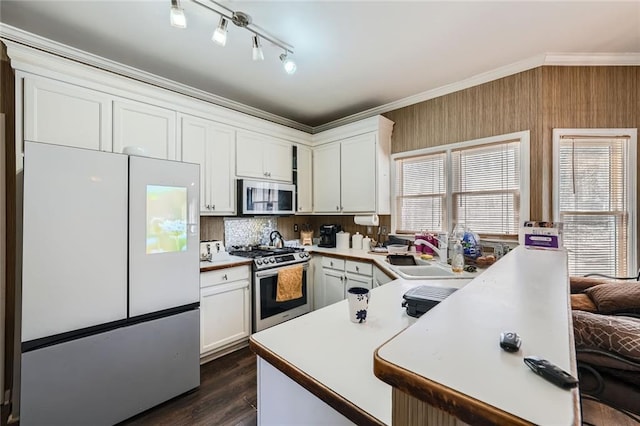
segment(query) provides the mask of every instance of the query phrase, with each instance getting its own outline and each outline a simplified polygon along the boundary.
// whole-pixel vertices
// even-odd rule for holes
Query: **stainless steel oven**
[[[281,302],[276,302],[276,293],[278,277],[278,271],[285,267],[276,267],[269,269],[255,271],[253,282],[253,303],[254,307],[253,326],[253,331],[256,332],[309,312],[311,311],[311,302],[307,282],[308,262],[304,262],[303,266],[302,283],[302,297],[297,299]]]
[[[313,291],[307,280],[310,254],[302,248],[296,247],[251,247],[244,246],[231,248],[230,254],[253,259],[253,272],[252,295],[252,319],[253,333],[309,312],[312,310],[312,297]],[[302,265],[303,269],[302,278],[302,298],[281,302],[276,301],[278,274],[282,269],[294,265]]]

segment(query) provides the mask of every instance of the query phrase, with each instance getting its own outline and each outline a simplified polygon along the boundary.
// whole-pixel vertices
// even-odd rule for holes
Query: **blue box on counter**
[[[563,246],[562,236],[563,226],[563,222],[527,221],[526,221],[520,231],[520,242],[527,248],[531,248],[550,249],[554,250],[561,249]]]

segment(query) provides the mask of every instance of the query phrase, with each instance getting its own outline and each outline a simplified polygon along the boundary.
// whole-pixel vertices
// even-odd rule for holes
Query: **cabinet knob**
[[[211,208],[213,210],[215,210],[215,205],[212,205]]]
[[[355,268],[357,273],[358,271],[359,273],[359,267],[357,266]]]
[[[263,174],[266,178],[268,176],[267,172],[264,172]]]
[[[330,262],[330,266],[332,266],[333,268],[334,265],[332,261]]]
[[[270,177],[271,177],[271,172],[267,172],[267,176]]]
[[[339,211],[340,210],[339,206],[336,206],[336,210]]]
[[[227,274],[224,274],[226,275],[222,275],[224,276],[222,277],[224,280],[228,280]]]

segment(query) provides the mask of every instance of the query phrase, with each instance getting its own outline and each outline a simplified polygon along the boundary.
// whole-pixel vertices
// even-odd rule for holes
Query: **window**
[[[444,232],[451,231],[455,224],[460,223],[481,234],[498,236],[517,235],[520,222],[528,220],[529,210],[529,132],[527,131],[398,154],[392,157],[395,161],[394,175],[395,201],[392,212],[395,232],[409,234],[422,231]]]
[[[446,199],[445,184],[446,177],[445,170],[446,153],[436,153],[432,154],[397,160],[397,177],[396,181],[397,209],[399,220],[396,232],[401,233],[410,233],[420,230],[440,230],[444,228]]]
[[[616,276],[636,275],[636,249],[637,245],[636,208],[637,129],[554,129],[554,220],[564,222],[564,243],[569,252],[569,274],[582,275],[589,273],[600,273]]]

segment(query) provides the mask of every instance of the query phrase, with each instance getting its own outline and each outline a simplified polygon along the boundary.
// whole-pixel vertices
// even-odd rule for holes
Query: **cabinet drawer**
[[[346,272],[369,276],[373,276],[373,265],[369,263],[346,260]]]
[[[329,257],[323,257],[322,260],[322,266],[327,268],[338,269],[344,271],[345,265],[345,261],[344,259],[340,259]]]
[[[230,282],[249,279],[250,275],[249,268],[246,266],[240,266],[212,271],[202,272],[200,275],[200,287],[202,288],[214,285],[224,284]]]

